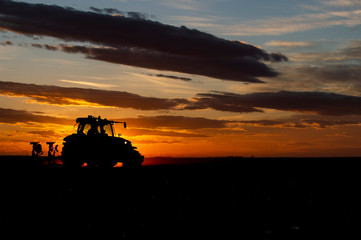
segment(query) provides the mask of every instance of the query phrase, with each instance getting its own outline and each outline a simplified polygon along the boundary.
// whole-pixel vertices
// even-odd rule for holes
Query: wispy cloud
[[[347,7],[356,6],[361,6],[361,2],[358,0],[329,0],[321,2],[325,5],[332,6],[342,7],[347,6]]]
[[[314,45],[315,44],[309,41],[289,41],[271,40],[273,41],[266,42],[265,44],[266,46],[279,47],[288,48],[305,47],[310,47]]]
[[[199,2],[198,2],[194,0],[162,0],[161,3],[161,4],[174,8],[181,10],[195,11],[201,9]]]
[[[100,88],[105,88],[116,87],[116,85],[106,84],[92,82],[84,81],[69,80],[65,79],[61,79],[58,81],[69,83],[75,84],[88,86]]]
[[[328,11],[317,13],[303,14],[290,17],[277,17],[264,19],[250,20],[239,24],[235,23],[228,26],[219,25],[216,31],[223,35],[240,36],[274,35],[279,35],[316,29],[333,27],[334,26],[341,26],[352,27],[360,24],[361,20],[361,8],[356,10],[340,11]]]
[[[169,16],[168,19],[172,20],[170,21],[175,21],[181,24],[189,27],[198,28],[204,28],[208,29],[213,28],[218,28],[219,26],[218,22],[222,19],[221,18],[216,16],[212,16],[206,16],[202,17],[198,16]]]
[[[337,93],[355,95],[359,96],[361,92],[361,41],[356,40],[346,43],[338,49],[331,51],[311,51],[300,53],[295,53],[289,54],[290,58],[294,64],[291,66],[284,66],[279,70],[285,73],[281,75],[278,80],[284,83],[290,82],[290,86],[294,89],[297,85],[306,87],[303,89],[316,89],[336,92]],[[298,79],[296,81],[292,79]]]
[[[145,19],[154,18],[154,16],[146,13],[136,12],[128,12],[120,11],[117,9],[111,8],[107,8],[101,9],[93,7],[90,7],[90,11],[91,10],[97,13],[104,14],[109,14],[115,16],[125,16],[130,18],[141,19]]]

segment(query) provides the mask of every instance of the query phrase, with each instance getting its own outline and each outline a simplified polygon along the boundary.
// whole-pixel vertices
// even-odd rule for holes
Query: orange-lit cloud
[[[0,108],[0,123],[8,123],[12,124],[19,123],[26,123],[33,122],[42,123],[63,124],[72,124],[72,121],[68,119],[54,117],[43,115],[42,114],[44,113],[35,112],[31,112],[24,110],[20,110],[8,109]]]
[[[58,81],[64,82],[76,84],[88,86],[100,88],[106,88],[115,87],[115,85],[107,84],[98,83],[86,81],[79,81],[63,79],[61,79]]]
[[[0,82],[0,94],[14,96],[25,96],[37,101],[51,104],[68,105],[79,105],[78,101],[86,102],[105,106],[109,106],[123,108],[130,108],[142,110],[172,109],[182,104],[189,102],[185,99],[170,99],[150,97],[144,97],[136,94],[125,92],[102,90],[78,88],[68,88],[56,86],[42,85],[29,84],[10,82]]]
[[[300,47],[309,47],[313,45],[313,43],[308,41],[281,41],[273,40],[266,43],[265,44],[266,46],[281,47],[291,48]]]
[[[132,93],[115,91],[78,88],[68,88],[56,86],[40,85],[9,82],[0,82],[0,94],[14,96],[24,96],[40,102],[45,102],[50,104],[71,105],[89,102],[93,104],[122,108],[131,108],[141,110],[160,110],[164,109],[173,110],[187,110],[212,109],[220,111],[224,111],[241,113],[258,112],[263,112],[263,109],[273,109],[285,111],[313,113],[324,115],[342,116],[343,115],[361,115],[361,97],[355,96],[324,92],[296,92],[290,91],[268,92],[264,92],[244,94],[238,94],[222,92],[204,93],[200,93],[190,100],[182,98],[163,98],[147,97]],[[152,119],[147,120],[152,122]]]

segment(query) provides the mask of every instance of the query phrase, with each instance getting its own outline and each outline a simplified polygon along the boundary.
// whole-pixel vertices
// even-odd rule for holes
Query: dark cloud
[[[14,44],[10,41],[1,41],[0,44],[1,46],[12,45]]]
[[[205,59],[180,55],[175,55],[159,52],[148,51],[143,49],[123,47],[115,48],[89,47],[79,46],[62,45],[61,47],[62,51],[69,53],[81,53],[86,55],[88,59],[99,60],[114,63],[153,69],[171,71],[182,72],[199,75],[234,81],[239,81],[259,83],[263,82],[256,77],[272,77],[277,76],[277,73],[270,69],[263,63],[256,61],[250,61],[246,58],[230,59],[209,58]]]
[[[93,7],[90,7],[90,10],[94,11],[94,12],[102,14],[119,15],[125,16],[131,18],[140,19],[144,19],[155,18],[153,17],[155,16],[144,13],[138,12],[127,12],[121,11],[117,9],[111,8],[107,8],[101,9]]]
[[[53,51],[57,51],[58,49],[58,47],[46,44],[43,45],[45,49]]]
[[[237,121],[233,121],[232,124],[237,125],[268,127],[272,127],[293,128],[308,128],[312,127],[317,128],[324,128],[340,126],[356,125],[360,125],[361,124],[361,120],[343,120],[345,119],[339,120],[332,119],[328,120],[312,119],[297,119],[299,120],[294,119],[272,120],[268,120],[262,119],[264,120],[257,120]]]
[[[220,120],[197,117],[174,116],[164,115],[160,115],[158,116],[139,116],[136,118],[119,119],[118,121],[127,121],[129,128],[123,133],[128,136],[145,135],[174,136],[177,137],[207,137],[206,135],[198,134],[202,130],[206,129],[208,134],[223,134],[228,131],[231,134],[239,131],[243,133],[250,130],[239,130],[239,128],[255,127],[298,128],[323,128],[353,125],[361,125],[361,120],[357,119],[355,120],[333,119],[328,120],[316,119],[302,119],[301,117],[298,119],[286,119],[270,120],[266,119],[256,120]],[[177,130],[191,130],[192,133],[177,132]],[[175,131],[170,131],[171,129]]]
[[[158,130],[150,129],[129,129],[123,132],[126,136],[145,136],[143,135],[152,136],[156,136],[171,137],[175,137],[190,138],[188,137],[195,138],[200,138],[209,137],[206,135],[194,133],[190,133],[171,131]]]
[[[307,119],[301,121],[306,124],[315,126],[319,128],[323,128],[336,126],[349,125],[356,125],[361,124],[361,120],[314,120]]]
[[[195,110],[211,108],[215,110],[241,113],[258,112],[263,112],[262,108],[298,112],[305,112],[316,113],[322,115],[332,115],[336,116],[349,115],[361,115],[361,97],[323,92],[293,92],[289,91],[267,92],[244,94],[239,94],[219,92],[209,93],[200,93],[190,100],[182,98],[165,98],[147,97],[136,94],[126,92],[78,88],[68,88],[56,86],[30,84],[0,81],[0,94],[14,96],[23,96],[28,97],[37,101],[51,104],[70,105],[77,105],[79,100],[101,105],[142,110]],[[170,119],[161,124],[171,124],[179,121],[180,117]],[[149,118],[148,121],[154,120],[153,126],[159,124],[158,120]],[[184,120],[185,126],[189,123]]]
[[[43,45],[42,44],[34,43],[30,45],[33,47],[38,48],[43,48]]]
[[[191,78],[181,77],[171,75],[157,74],[154,76],[159,77],[168,78],[173,79],[185,81],[192,81],[192,80]],[[153,76],[152,74],[151,76]]]
[[[144,97],[136,94],[125,92],[101,90],[78,88],[68,88],[56,86],[42,85],[8,82],[0,82],[0,94],[14,96],[23,96],[28,97],[37,101],[51,104],[70,105],[78,105],[77,100],[82,100],[91,103],[107,106],[112,106],[122,108],[131,108],[141,110],[149,110],[172,109],[176,108],[180,105],[185,104],[189,104],[187,100],[179,98],[172,99],[149,97]]]
[[[78,51],[66,47],[62,51],[82,53],[93,59],[141,67],[182,72],[196,74],[228,80],[251,82],[261,82],[258,77],[274,77],[278,74],[262,61],[287,61],[286,57],[279,53],[268,53],[261,49],[254,46],[236,41],[229,41],[197,30],[184,27],[176,27],[145,19],[137,13],[128,13],[129,17],[107,15],[99,12],[114,12],[112,9],[106,10],[92,9],[97,12],[85,12],[53,5],[33,4],[0,0],[0,29],[31,35],[48,36],[68,40],[94,44],[102,46],[101,48],[78,49]]]
[[[40,113],[31,112],[24,110],[16,110],[12,109],[0,108],[0,122],[3,123],[15,124],[18,123],[28,123],[32,122],[41,123],[45,123],[66,124],[73,124],[73,121],[68,119],[53,117],[42,115],[38,114]]]
[[[49,50],[54,51],[56,51],[60,49],[56,46],[46,44],[42,44],[34,43],[30,45],[33,47],[40,48]]]
[[[123,15],[123,12],[118,10],[118,9],[111,8],[107,8],[101,9],[93,7],[90,7],[90,11],[91,10],[97,13],[106,14],[119,14]]]
[[[242,124],[258,126],[270,127],[275,126],[284,125],[285,123],[285,121],[275,120],[268,120],[262,119],[264,120],[256,120],[238,121],[233,122],[236,124]]]
[[[155,16],[151,16],[145,13],[135,12],[128,12],[126,13],[127,17],[138,19],[145,19],[152,18]]]
[[[117,121],[123,121],[127,122],[128,129],[123,132],[127,136],[151,135],[164,136],[174,137],[193,138],[205,138],[217,133],[217,130],[225,130],[228,126],[229,121],[219,120],[197,117],[191,117],[168,115],[160,115],[158,116],[139,116],[136,118],[132,118],[120,119]],[[207,131],[199,131],[204,129]]]
[[[141,128],[146,128],[155,129],[160,128],[183,129],[193,129],[216,128],[225,128],[228,121],[208,119],[207,118],[195,117],[175,116],[163,115],[158,116],[140,116],[137,118],[130,118],[119,120],[121,121],[125,121],[130,123],[132,127]]]
[[[188,109],[200,109],[211,108],[222,111],[239,112],[261,112],[263,108],[287,111],[304,112],[309,112],[324,115],[361,115],[361,97],[353,96],[322,92],[302,92],[281,91],[277,92],[269,92],[245,94],[244,95],[229,93],[221,93],[219,92],[203,94],[197,94],[197,96],[194,103],[185,107]]]

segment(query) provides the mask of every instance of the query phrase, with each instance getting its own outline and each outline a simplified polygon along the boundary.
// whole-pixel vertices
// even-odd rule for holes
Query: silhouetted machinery
[[[130,141],[120,137],[116,137],[113,125],[116,123],[123,123],[126,129],[126,122],[117,122],[101,118],[100,116],[97,118],[89,115],[87,118],[76,118],[77,132],[64,138],[62,153],[63,166],[69,168],[76,168],[81,167],[85,162],[88,167],[102,167],[109,168],[113,167],[116,163],[121,162],[123,163],[123,167],[138,167],[143,163],[144,158],[136,149]]]
[[[30,143],[33,147],[32,152],[32,156],[34,157],[38,157],[43,154],[42,147],[42,145],[38,142],[30,142]]]

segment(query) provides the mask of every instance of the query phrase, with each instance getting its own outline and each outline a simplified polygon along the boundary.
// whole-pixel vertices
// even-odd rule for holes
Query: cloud
[[[105,90],[77,88],[70,88],[55,86],[7,82],[0,81],[0,94],[11,96],[25,96],[37,101],[50,104],[69,105],[77,105],[89,103],[105,106],[143,110],[195,110],[211,108],[215,110],[241,113],[262,112],[264,108],[296,112],[309,112],[324,115],[332,115],[336,116],[349,115],[361,115],[361,97],[324,92],[295,92],[289,91],[269,92],[265,92],[245,94],[238,94],[221,92],[205,93],[198,93],[195,97],[190,100],[182,98],[165,98],[147,97],[136,94],[125,92]],[[167,121],[159,122],[159,119],[148,118],[147,121],[153,126],[164,124],[169,124],[182,123],[184,128],[192,126],[190,121],[179,117],[175,118],[170,117]],[[221,124],[218,122],[209,121],[202,123],[204,127],[210,127],[214,124]]]
[[[314,81],[328,82],[328,83],[332,82],[345,83],[351,83],[351,82],[359,84],[361,80],[361,69],[359,64],[349,64],[343,63],[345,64],[330,64],[322,66],[302,66],[295,69],[299,75]]]
[[[314,45],[314,43],[307,41],[285,41],[273,40],[265,43],[266,46],[279,47],[289,48],[304,47],[310,47]]]
[[[12,45],[14,44],[10,41],[0,41],[0,46]]]
[[[329,0],[327,1],[323,1],[322,3],[326,5],[340,7],[346,7],[361,6],[361,2],[358,0]]]
[[[0,108],[0,123],[7,123],[11,124],[22,123],[28,123],[32,122],[41,123],[49,123],[62,124],[66,124],[68,125],[73,124],[73,121],[68,119],[53,117],[47,116],[37,113],[31,112],[24,110],[19,110],[3,108]]]
[[[297,61],[300,63],[291,67],[283,66],[282,70],[283,74],[277,80],[286,84],[292,83],[293,88],[298,85],[303,89],[317,88],[344,94],[359,95],[361,87],[361,41],[351,41],[344,46],[334,51],[318,52],[298,53],[290,56],[293,61]]]
[[[268,53],[261,49],[254,46],[236,41],[231,41],[217,37],[213,35],[184,27],[177,27],[141,18],[108,15],[95,12],[85,12],[53,5],[33,4],[0,0],[0,29],[25,34],[53,37],[68,41],[74,41],[94,44],[102,47],[69,46],[61,49],[69,53],[83,53],[89,58],[116,63],[161,70],[166,70],[196,74],[227,80],[253,82],[261,82],[257,77],[274,77],[278,74],[263,62],[266,61],[287,61],[287,57],[279,53]]]
[[[321,51],[297,53],[289,54],[292,61],[304,62],[308,64],[317,65],[328,63],[333,63],[333,64],[342,62],[346,62],[348,64],[361,64],[361,40],[355,40],[348,42],[346,46],[339,49],[335,51],[333,51],[319,52]],[[316,46],[320,43],[315,42],[311,42]]]
[[[179,98],[171,99],[150,97],[146,97],[131,93],[125,92],[104,90],[77,88],[70,88],[55,86],[30,84],[10,82],[4,82],[0,81],[0,94],[12,96],[23,96],[28,97],[39,102],[42,102],[50,104],[69,105],[77,105],[91,103],[105,106],[109,106],[123,108],[131,108],[141,110],[147,110],[176,109],[179,105],[188,104],[188,100]]]
[[[75,84],[83,85],[88,86],[100,88],[103,88],[116,87],[116,85],[107,84],[97,83],[86,81],[79,81],[63,79],[61,79],[58,81],[65,82]]]
[[[302,119],[302,116],[273,120],[266,119],[256,120],[222,120],[203,118],[168,115],[160,115],[156,116],[139,116],[136,118],[132,118],[118,119],[117,121],[126,121],[129,128],[122,133],[128,136],[153,135],[179,137],[208,137],[219,134],[249,134],[254,131],[253,127],[274,128],[325,128],[341,126],[360,125],[361,121],[360,119],[345,120],[346,119],[330,119],[326,120],[322,119]],[[205,132],[208,135],[204,135]]]
[[[37,135],[44,137],[59,137],[59,136],[55,131],[51,130],[39,130],[35,131],[29,131],[28,133],[34,134]]]
[[[169,131],[149,129],[129,129],[124,132],[123,133],[127,136],[146,136],[144,135],[150,136],[154,136],[171,137],[175,137],[190,138],[188,137],[195,138],[203,138],[208,137],[207,135],[194,133],[187,133],[183,132]]]
[[[326,120],[318,119],[302,119],[302,116],[300,116],[295,119],[290,119],[268,120],[265,119],[261,120],[254,120],[234,121],[230,121],[230,125],[250,126],[263,127],[267,127],[288,128],[325,128],[341,126],[359,125],[361,124],[361,120],[330,119]]]
[[[169,0],[165,1],[161,1],[161,4],[167,5],[167,6],[181,10],[194,11],[196,11],[202,8],[202,6],[199,1],[189,0]]]
[[[278,92],[267,92],[244,94],[224,93],[220,92],[199,94],[194,98],[194,102],[186,107],[188,109],[203,109],[210,108],[222,111],[239,112],[239,113],[248,112],[262,112],[262,108],[299,112],[307,112],[316,113],[322,115],[333,115],[337,116],[348,115],[361,115],[361,97],[322,92],[302,92],[280,91]]]
[[[48,50],[57,51],[58,49],[58,47],[56,46],[45,44],[40,44],[34,43],[30,45],[33,47],[39,48],[43,48]]]
[[[68,53],[80,53],[85,54],[88,59],[92,59],[121,64],[153,69],[184,72],[220,78],[227,80],[240,81],[240,73],[245,73],[241,81],[252,82],[257,82],[261,83],[262,81],[253,77],[246,77],[247,73],[254,69],[252,75],[255,76],[268,76],[270,77],[277,76],[277,73],[271,70],[263,64],[260,64],[256,62],[252,65],[247,61],[243,64],[231,66],[231,61],[223,61],[223,63],[211,60],[200,61],[191,58],[187,59],[185,57],[170,55],[162,55],[159,53],[150,54],[146,51],[138,51],[138,49],[122,48],[106,48],[66,45],[62,44],[58,46],[34,43],[30,45],[33,47],[51,50],[59,50]],[[150,76],[162,77],[172,79],[176,79],[184,81],[192,81],[191,78],[180,77],[172,75],[157,74]],[[218,72],[209,70],[220,68],[223,64],[223,68],[228,68],[228,71],[224,71]],[[274,53],[272,56],[273,60],[285,57],[285,56]],[[189,64],[182,66],[182,62],[186,62]]]
[[[155,75],[156,77],[167,78],[179,80],[186,81],[192,81],[192,79],[191,78],[181,77],[170,75],[158,74]],[[153,76],[151,73],[150,76]]]
[[[269,68],[263,63],[256,61],[250,61],[244,58],[234,59],[216,59],[212,58],[206,59],[177,55],[172,55],[159,52],[152,52],[141,49],[125,48],[127,47],[117,48],[105,48],[63,45],[61,47],[62,51],[69,53],[84,53],[88,59],[100,60],[108,62],[158,70],[173,71],[206,76],[225,80],[249,82],[259,83],[263,82],[256,77],[274,77],[278,75],[277,73]],[[272,59],[277,59],[283,55],[273,54]]]
[[[133,118],[121,119],[118,121],[125,121],[131,123],[130,127],[143,128],[156,129],[161,128],[182,129],[186,129],[190,130],[193,129],[220,128],[224,128],[228,122],[223,120],[215,120],[206,118],[196,117],[175,116],[163,115],[158,116],[138,116],[138,118]]]
[[[361,40],[353,40],[355,41],[351,41],[349,45],[341,50],[341,55],[343,55],[348,59],[354,59],[361,60]]]
[[[90,11],[91,10],[97,13],[104,14],[108,14],[118,16],[116,15],[125,16],[131,18],[140,19],[144,19],[155,18],[153,17],[155,16],[144,13],[138,12],[128,12],[120,11],[117,9],[111,8],[107,8],[101,9],[93,7],[90,7]]]
[[[153,135],[171,137],[196,138],[204,138],[209,137],[218,133],[218,131],[227,131],[228,125],[231,121],[211,119],[199,117],[192,117],[169,115],[147,116],[142,116],[142,115],[135,118],[130,118],[120,119],[116,121],[123,121],[127,122],[128,129],[122,132],[127,136]]]
[[[118,14],[123,15],[123,12],[113,8],[107,8],[101,9],[93,7],[90,7],[89,9],[97,13],[106,14]]]
[[[306,119],[308,120],[303,120],[303,123],[315,126],[319,128],[323,128],[336,126],[347,125],[357,125],[361,124],[361,120],[316,120]]]
[[[336,26],[340,26],[351,27],[360,25],[360,9],[355,9],[344,11],[324,11],[322,8],[322,12],[316,13],[302,14],[289,17],[278,17],[263,19],[251,20],[240,23],[236,23],[225,26],[219,26],[217,32],[223,35],[238,36],[249,36],[272,35],[280,35],[289,33],[300,32],[323,28],[328,28]]]

